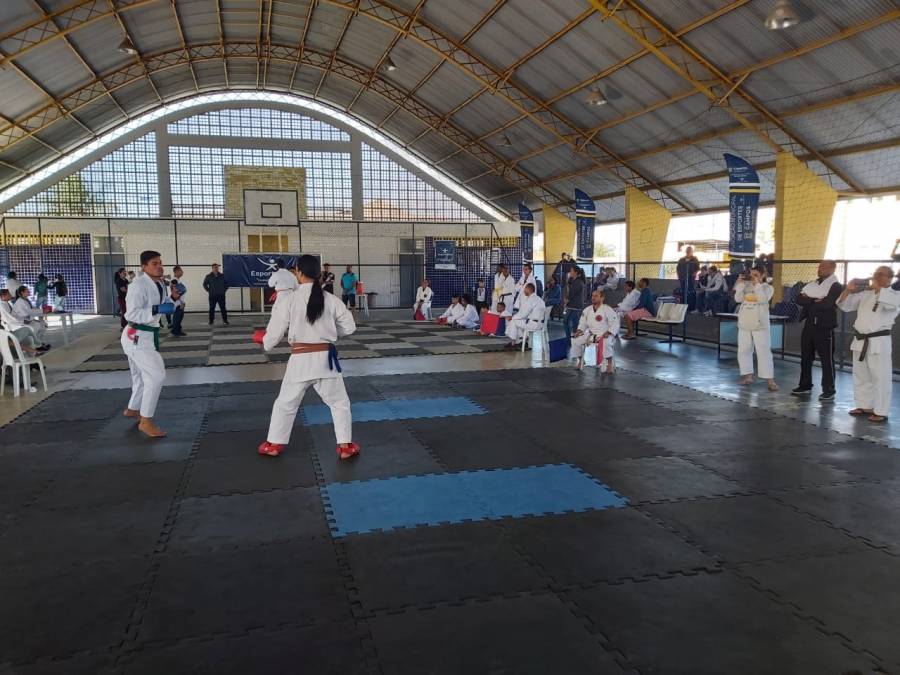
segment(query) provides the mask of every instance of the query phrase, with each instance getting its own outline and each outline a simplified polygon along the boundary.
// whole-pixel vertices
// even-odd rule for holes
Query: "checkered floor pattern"
[[[507,341],[502,338],[483,337],[471,331],[409,320],[377,320],[358,324],[356,333],[338,342],[341,359],[374,358],[386,356],[475,353],[502,350]],[[160,335],[160,350],[168,367],[207,366],[288,361],[290,349],[286,342],[269,353],[264,353],[251,339],[252,331],[265,326],[260,317],[232,317],[229,326],[187,320],[183,329],[188,335],[179,338],[170,336],[165,328]],[[103,350],[75,368],[74,372],[128,370],[128,363],[117,337]]]

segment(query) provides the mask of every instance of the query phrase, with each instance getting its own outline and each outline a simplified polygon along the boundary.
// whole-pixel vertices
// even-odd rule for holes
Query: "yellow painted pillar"
[[[776,159],[776,211],[774,231],[776,261],[787,260],[809,260],[818,261],[824,257],[838,193],[790,153],[779,153]],[[797,264],[775,265],[773,283],[776,293],[775,298],[780,300],[784,285],[791,286],[798,281],[807,281],[815,276],[815,263],[801,265]]]
[[[543,208],[544,246],[545,275],[548,279],[553,272],[562,252],[574,254],[576,234],[576,227],[575,222],[556,209],[545,204]]]
[[[671,214],[668,210],[636,188],[626,187],[625,193],[626,239],[626,258],[629,263],[637,261],[661,261],[663,255]],[[634,278],[648,277],[653,278],[659,274],[659,265],[657,263],[648,265],[637,265],[634,271]],[[633,273],[629,267],[628,274]]]

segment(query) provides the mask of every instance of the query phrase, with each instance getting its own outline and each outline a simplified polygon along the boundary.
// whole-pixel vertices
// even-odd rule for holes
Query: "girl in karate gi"
[[[515,296],[514,309],[516,310],[520,308],[523,297],[524,288],[528,284],[532,284],[536,289],[536,279],[530,264],[526,263],[523,266],[523,271],[521,276],[515,287]]]
[[[613,309],[604,303],[604,292],[600,289],[595,289],[591,295],[591,304],[582,311],[578,326],[571,342],[572,353],[577,359],[576,367],[582,371],[584,366],[584,352],[587,345],[596,343],[598,368],[603,372],[603,363],[607,372],[611,373],[615,372],[614,357],[615,340],[620,330],[620,321],[618,313]]]
[[[476,329],[479,323],[479,315],[471,301],[471,297],[467,294],[463,294],[460,298],[460,304],[463,310],[461,315],[455,319],[454,323],[457,327],[467,329]]]
[[[152,421],[165,378],[165,366],[159,351],[160,317],[174,313],[175,306],[171,299],[169,290],[163,281],[164,270],[159,252],[149,250],[141,253],[140,260],[143,274],[130,284],[127,291],[125,317],[127,324],[123,330],[120,342],[128,359],[132,380],[132,394],[123,416],[139,419],[138,429],[151,438],[162,437],[167,434]]]
[[[278,456],[289,442],[297,411],[307,389],[312,386],[331,411],[337,443],[337,454],[340,459],[349,459],[359,454],[360,446],[352,441],[351,405],[345,389],[335,343],[340,337],[352,334],[356,329],[355,321],[346,306],[332,294],[325,293],[320,285],[320,270],[318,258],[303,254],[297,263],[298,288],[274,307],[262,343],[267,352],[279,345],[286,332],[292,349],[279,395],[274,403],[267,439],[257,448],[260,455]]]
[[[740,304],[738,312],[738,341],[737,356],[741,376],[740,383],[746,385],[753,383],[753,354],[755,349],[759,377],[767,380],[769,391],[778,391],[778,386],[774,379],[774,363],[770,345],[769,303],[774,293],[773,287],[766,282],[767,274],[764,267],[756,266],[750,270],[748,279],[743,274],[735,285],[735,302]]]
[[[433,291],[430,287],[430,283],[427,279],[423,279],[420,284],[420,287],[417,289],[415,301],[413,307],[414,313],[413,317],[418,321],[417,317],[421,311],[422,321],[427,317],[432,303]]]

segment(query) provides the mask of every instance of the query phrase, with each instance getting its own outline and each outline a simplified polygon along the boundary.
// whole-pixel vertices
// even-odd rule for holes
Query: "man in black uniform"
[[[800,320],[805,322],[801,334],[801,372],[800,383],[791,393],[796,396],[802,396],[810,393],[812,389],[812,366],[817,353],[822,366],[822,391],[819,397],[820,402],[834,400],[835,392],[833,354],[834,350],[834,330],[837,325],[837,315],[836,302],[844,289],[835,276],[836,262],[829,260],[824,260],[818,264],[817,279],[805,285],[796,301],[801,307]]]

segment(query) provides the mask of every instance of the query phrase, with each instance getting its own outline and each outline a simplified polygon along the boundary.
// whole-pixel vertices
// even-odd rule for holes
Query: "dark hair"
[[[627,287],[634,289],[635,287],[635,282],[631,280],[626,280],[624,284],[626,288]]]
[[[41,281],[47,281],[47,277],[42,273],[39,273],[38,276],[38,280]]]
[[[64,279],[62,274],[60,273],[59,272],[56,276],[57,281],[58,280],[62,280]]]
[[[476,283],[484,283],[484,279],[479,278],[479,279],[476,280]]]
[[[177,271],[183,271],[182,267],[179,265],[175,265],[173,268],[173,273]]]
[[[126,269],[125,267],[121,267],[117,269],[115,274],[118,275],[126,271]],[[40,279],[43,275],[42,273],[38,278]]]
[[[640,279],[640,282],[642,282],[646,284],[648,287],[650,284],[650,279],[645,277]]]
[[[8,278],[15,279],[17,278],[17,273],[14,271],[9,271],[8,276]]]
[[[768,279],[768,272],[764,265],[756,265],[751,268],[751,271],[755,270],[759,273],[764,281]]]
[[[12,297],[10,293],[7,289],[3,288],[1,289],[0,290],[0,297],[4,297],[9,296],[7,297]]]
[[[28,287],[26,285],[22,285],[16,288],[15,297],[18,298],[23,297],[23,291],[28,291]]]
[[[296,267],[302,275],[312,280],[312,287],[310,296],[307,306],[306,317],[308,322],[312,324],[321,317],[324,311],[325,301],[324,293],[320,284],[319,279],[321,272],[319,260],[317,257],[310,255],[301,255],[296,262]]]
[[[161,257],[161,254],[159,252],[151,250],[144,250],[140,255],[140,263],[142,266],[148,264],[152,259]]]
[[[525,286],[525,288],[530,288],[533,292],[536,290],[535,285],[536,284],[528,283]]]
[[[472,303],[471,296],[467,293],[463,293],[465,294],[462,294],[461,299],[466,303],[464,304],[468,305]]]
[[[506,308],[506,303],[502,301],[498,301],[497,305],[498,309],[500,305],[503,305],[504,309]]]
[[[275,260],[275,264],[278,269],[283,269],[286,267],[285,262],[283,259],[279,258]]]

